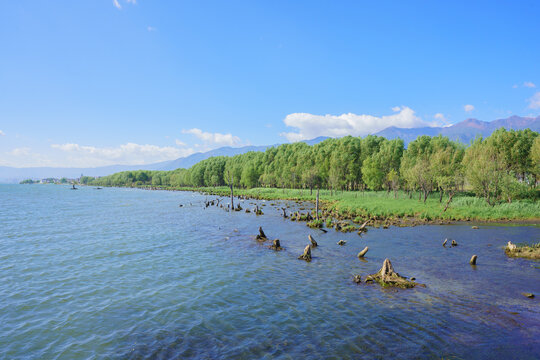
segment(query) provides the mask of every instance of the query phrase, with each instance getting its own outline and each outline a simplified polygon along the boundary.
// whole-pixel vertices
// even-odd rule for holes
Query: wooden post
[[[234,202],[233,198],[234,200],[233,190],[234,176],[233,174],[231,179],[230,177],[230,182],[229,186],[230,184],[231,196],[231,209],[234,209]]]
[[[316,219],[319,220],[319,187],[317,188],[316,203]]]

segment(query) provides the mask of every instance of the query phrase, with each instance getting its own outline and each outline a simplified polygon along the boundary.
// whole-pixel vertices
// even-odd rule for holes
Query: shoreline
[[[383,216],[367,213],[361,215],[355,214],[339,213],[335,206],[340,201],[323,199],[319,201],[321,219],[324,223],[328,217],[342,221],[350,221],[355,224],[358,224],[358,218],[371,221],[367,226],[378,228],[386,226],[411,227],[422,225],[453,225],[466,224],[489,225],[513,225],[518,226],[523,225],[536,226],[540,226],[540,218],[498,218],[494,219],[478,218],[456,219],[433,218],[431,219],[414,216],[400,216],[395,214],[387,216]],[[204,195],[220,196],[227,198],[231,194],[219,188],[195,188],[183,187],[177,188],[153,186],[104,186],[107,187],[128,188],[146,190],[176,191],[195,192]],[[256,194],[248,193],[251,189],[234,189],[235,192],[234,197],[238,199],[244,199],[261,200],[270,201],[274,200],[279,201],[308,202],[314,205],[316,200],[298,196],[266,196],[260,193]],[[282,189],[269,188],[264,190],[282,191]],[[307,221],[299,218],[291,221]],[[300,215],[305,215],[310,212],[307,210]],[[307,193],[310,190],[302,190]],[[94,185],[84,185],[87,186],[96,186]]]

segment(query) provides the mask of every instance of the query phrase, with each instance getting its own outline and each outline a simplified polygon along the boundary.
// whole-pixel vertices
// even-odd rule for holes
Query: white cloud
[[[228,134],[214,133],[204,132],[197,128],[193,128],[188,130],[182,130],[182,133],[187,134],[191,134],[195,136],[199,139],[204,141],[207,146],[238,146],[242,144],[240,138],[229,133]]]
[[[127,3],[135,4],[138,2],[135,0],[126,0]]]
[[[530,88],[534,88],[537,86],[532,82],[524,82],[523,85],[525,87]]]
[[[1,129],[0,132],[0,136],[5,136],[5,134]]]
[[[156,28],[151,26],[147,26],[147,31],[152,32],[153,32],[157,30]]]
[[[350,113],[339,115],[315,115],[307,113],[295,113],[287,115],[284,121],[285,125],[296,128],[296,132],[281,133],[280,135],[285,137],[291,142],[311,139],[321,136],[340,137],[348,135],[357,136],[362,136],[375,133],[390,126],[409,128],[421,126],[434,126],[439,125],[434,122],[427,122],[416,116],[414,111],[408,107],[394,107],[395,114],[379,117],[365,114],[359,115]]]
[[[515,89],[519,87],[517,86],[519,85],[515,84],[511,87]]]
[[[474,110],[476,108],[472,105],[468,104],[464,106],[464,109],[466,112],[470,112]]]
[[[137,165],[169,160],[190,155],[195,152],[192,148],[181,149],[174,147],[162,147],[154,145],[142,145],[133,143],[129,143],[114,147],[101,147],[87,146],[71,143],[64,144],[52,144],[51,148],[70,154],[67,162],[73,166],[101,166],[118,164]]]
[[[175,139],[175,142],[177,146],[183,147],[187,146],[187,144],[177,139]]]
[[[22,156],[26,156],[30,155],[31,149],[28,147],[23,147],[19,148],[16,148],[6,154],[18,157]]]
[[[446,122],[446,119],[444,115],[445,114],[440,113],[436,113],[434,116],[434,118],[444,122],[445,120]]]
[[[532,109],[540,109],[540,91],[537,91],[532,97],[527,100],[529,102],[529,106],[528,107]]]

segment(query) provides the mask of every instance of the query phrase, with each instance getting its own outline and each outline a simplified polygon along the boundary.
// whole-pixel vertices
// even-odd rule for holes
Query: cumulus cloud
[[[5,136],[5,134],[1,129],[0,132],[0,136]]]
[[[373,115],[361,114],[361,115],[350,113],[338,115],[317,115],[306,113],[295,113],[287,115],[284,121],[285,125],[297,129],[296,132],[288,132],[279,134],[292,142],[311,139],[321,136],[340,137],[348,135],[357,136],[362,136],[375,133],[384,129],[390,126],[409,128],[421,126],[435,126],[439,124],[432,122],[427,122],[418,117],[413,110],[408,107],[404,106],[391,108],[395,114],[378,117]]]
[[[525,87],[530,88],[534,88],[537,86],[532,82],[524,82],[523,85]]]
[[[182,130],[182,133],[186,134],[190,134],[195,136],[199,139],[203,141],[208,146],[237,146],[243,144],[238,136],[234,136],[230,133],[226,134],[204,132],[200,129],[196,128],[193,128],[188,130]]]
[[[528,107],[532,109],[540,109],[540,91],[537,91],[532,97],[528,99],[529,105]]]
[[[146,164],[156,162],[170,160],[190,155],[195,152],[192,148],[181,149],[169,146],[163,147],[148,144],[144,145],[133,143],[129,143],[114,147],[101,147],[88,146],[71,143],[64,144],[52,144],[51,148],[70,154],[69,163],[76,163],[81,166],[100,166],[117,164],[136,165]]]
[[[472,105],[468,104],[464,106],[464,109],[466,112],[470,112],[474,110],[476,108]]]

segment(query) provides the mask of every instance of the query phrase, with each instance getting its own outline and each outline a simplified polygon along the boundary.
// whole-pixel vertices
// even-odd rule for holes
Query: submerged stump
[[[311,245],[307,245],[304,250],[303,254],[298,257],[298,259],[308,261],[306,262],[310,262],[312,260],[311,251]]]
[[[267,239],[267,238],[262,228],[263,227],[259,227],[259,233],[256,237],[256,239],[262,241],[266,241]]]
[[[283,249],[280,245],[280,240],[278,239],[274,239],[272,245],[268,247],[271,249],[277,251],[283,250]]]
[[[477,257],[477,255],[473,255],[471,258],[469,263],[471,264],[469,265],[476,265]]]
[[[407,288],[412,288],[416,286],[426,286],[422,284],[419,284],[404,277],[395,272],[391,263],[389,259],[385,259],[382,267],[377,273],[367,276],[365,282],[378,282],[381,286],[386,287],[390,286],[394,287]]]
[[[344,240],[340,240],[336,243],[341,246],[342,246],[346,244],[346,241]]]

